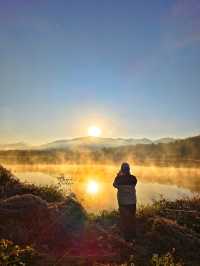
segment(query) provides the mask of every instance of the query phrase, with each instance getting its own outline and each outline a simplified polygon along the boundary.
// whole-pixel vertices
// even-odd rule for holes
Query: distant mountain
[[[154,141],[155,144],[164,143],[169,143],[174,142],[178,139],[171,138],[167,137],[169,138],[161,138],[157,140]]]
[[[168,143],[173,142],[176,140],[172,138],[163,138],[153,141],[149,139],[145,138],[138,139],[132,138],[127,139],[123,138],[112,138],[90,137],[79,137],[81,138],[76,138],[63,140],[59,140],[38,146],[32,146],[22,142],[10,144],[4,144],[0,145],[0,150],[29,150],[27,149],[34,150],[41,150],[62,149],[71,149],[73,150],[78,148],[79,149],[88,149],[92,150],[104,148],[112,148],[124,146],[133,146],[139,144],[149,144]]]
[[[88,137],[65,140],[60,140],[36,147],[29,146],[25,151],[25,144],[16,144],[7,146],[6,149],[17,149],[10,151],[0,150],[0,164],[11,164],[15,163],[24,164],[44,164],[75,163],[79,164],[95,162],[96,163],[121,163],[121,161],[133,161],[135,165],[153,165],[166,166],[170,165],[177,166],[185,166],[199,167],[200,163],[200,135],[198,136],[182,139],[172,140],[172,142],[167,138],[154,141],[146,139],[125,139],[121,138],[117,139],[107,138],[94,138]],[[160,144],[161,141],[168,142]],[[87,154],[87,156],[83,156],[83,154]]]
[[[83,148],[95,149],[102,148],[113,148],[123,146],[131,146],[139,144],[144,144],[163,143],[167,143],[175,141],[174,139],[166,138],[161,139],[154,141],[151,140],[146,138],[139,139],[135,139],[131,138],[130,139],[118,138],[110,138],[90,137],[80,137],[82,138],[77,138],[66,140],[60,140],[46,144],[37,147],[37,149],[61,149],[70,148],[68,149]]]
[[[25,150],[30,148],[31,147],[27,144],[23,142],[17,142],[19,143],[5,144],[0,144],[0,150]]]
[[[122,146],[134,145],[139,144],[148,144],[152,143],[151,140],[145,139],[128,139],[116,138],[118,139],[110,138],[90,137],[82,137],[80,138],[76,138],[68,140],[60,140],[40,146],[39,149],[62,149],[67,148],[71,149],[80,148],[84,148],[95,149],[107,147],[108,148],[112,148]]]

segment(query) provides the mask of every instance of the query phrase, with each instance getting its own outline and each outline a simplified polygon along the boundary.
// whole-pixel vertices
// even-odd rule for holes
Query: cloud
[[[165,34],[165,38],[164,38],[167,45],[172,47],[175,48],[183,48],[198,42],[200,42],[200,1],[198,0],[177,0],[172,6],[169,13],[167,20]]]

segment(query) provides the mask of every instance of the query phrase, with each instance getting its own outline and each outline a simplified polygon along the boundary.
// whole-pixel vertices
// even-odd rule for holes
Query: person
[[[136,233],[136,225],[135,221],[136,211],[136,189],[135,189],[137,182],[137,178],[133,175],[130,172],[130,167],[128,163],[122,163],[121,168],[114,181],[113,186],[118,189],[117,194],[117,198],[119,207],[120,219],[120,225],[123,236],[124,234],[124,239],[127,241],[131,241],[135,239]]]

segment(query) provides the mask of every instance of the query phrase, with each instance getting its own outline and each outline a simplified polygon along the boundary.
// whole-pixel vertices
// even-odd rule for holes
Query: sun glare
[[[87,189],[87,193],[91,194],[95,194],[98,193],[99,189],[99,184],[95,181],[89,181],[87,184],[86,191]]]
[[[101,134],[101,129],[95,126],[92,126],[88,128],[88,135],[92,137],[99,137]]]

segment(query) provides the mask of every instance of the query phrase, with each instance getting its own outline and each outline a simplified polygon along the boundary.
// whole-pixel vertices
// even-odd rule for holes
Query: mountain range
[[[25,143],[23,142],[7,144],[1,144],[0,146],[0,150],[29,150],[27,149],[34,150],[43,150],[62,149],[66,149],[87,148],[91,149],[106,148],[113,148],[123,146],[133,146],[139,144],[151,144],[166,143],[170,143],[176,141],[176,139],[172,138],[162,138],[155,140],[154,141],[147,138],[135,139],[137,138],[111,138],[91,137],[79,137],[81,138],[76,138],[61,140],[59,140],[45,144],[37,146],[33,146]]]

